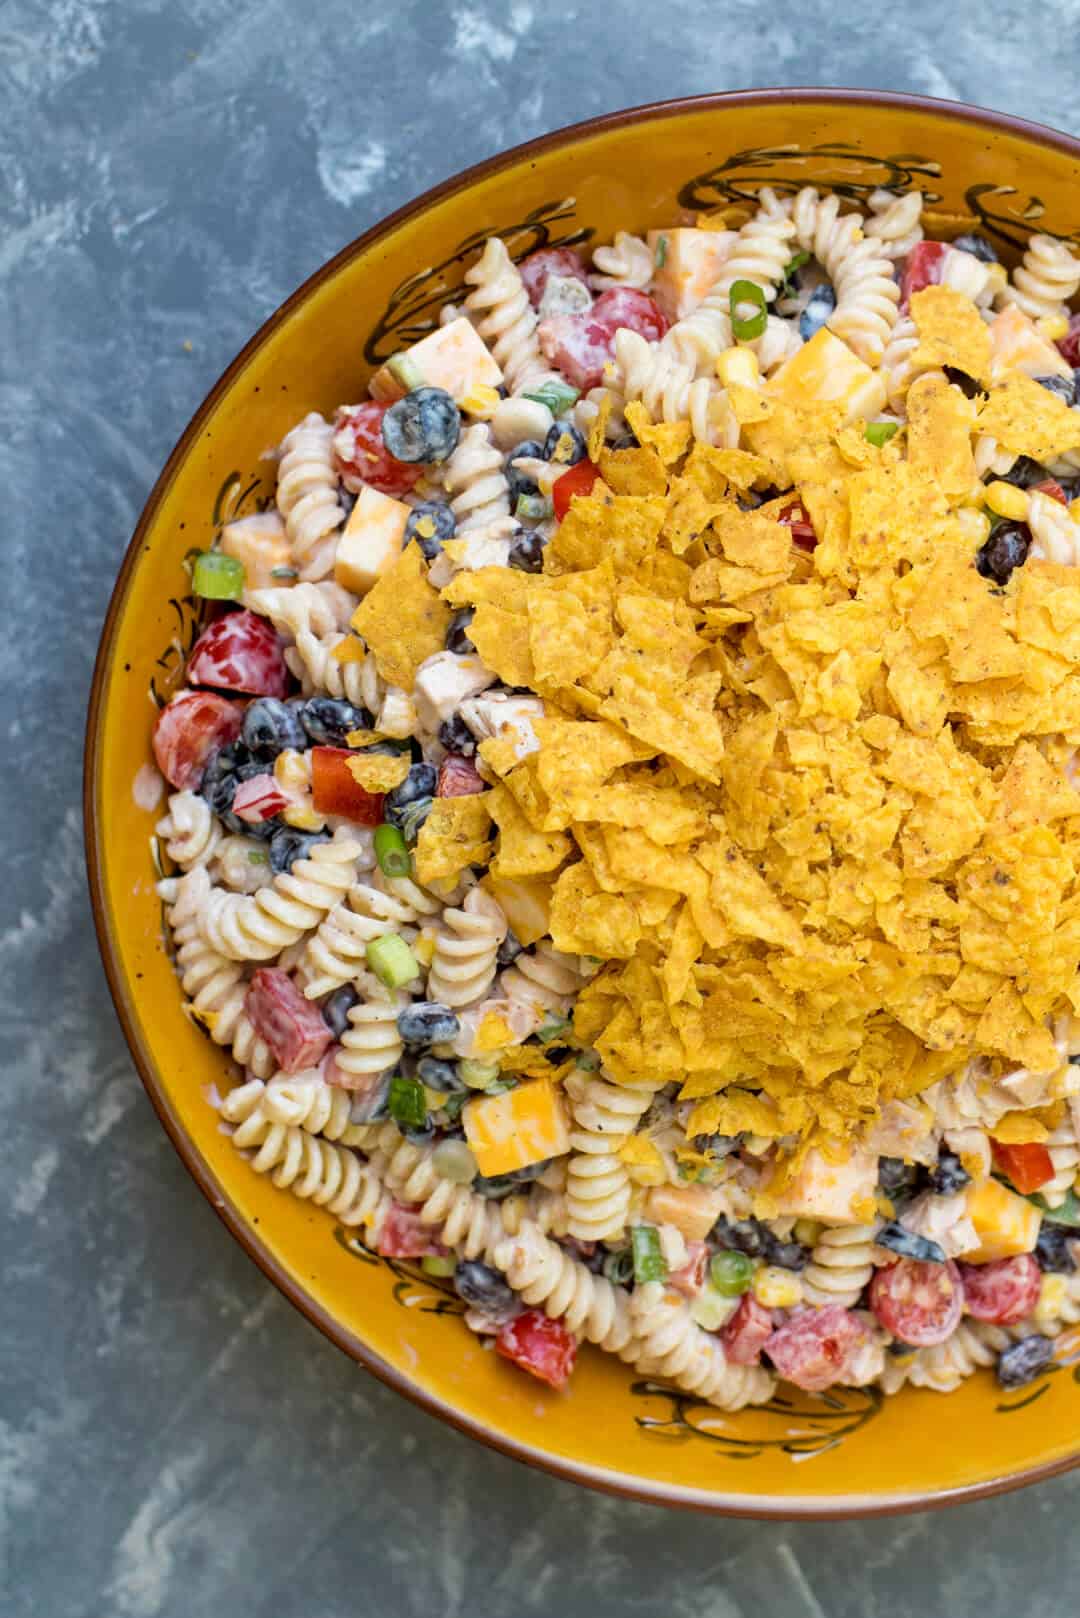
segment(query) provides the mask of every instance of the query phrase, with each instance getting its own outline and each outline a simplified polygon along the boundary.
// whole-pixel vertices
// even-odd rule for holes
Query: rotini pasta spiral
[[[320,637],[301,628],[294,645],[285,649],[285,660],[292,673],[299,679],[305,696],[317,692],[348,701],[374,714],[375,710],[365,699],[377,691],[377,677],[373,658],[365,657],[363,661],[341,661],[333,655],[337,647],[351,638],[339,631],[332,631]]]
[[[1014,269],[1011,284],[998,293],[994,303],[1000,308],[1013,303],[1033,319],[1067,314],[1069,302],[1080,289],[1080,262],[1065,243],[1045,234],[1036,234],[1031,237],[1021,265]]]
[[[1061,1207],[1080,1174],[1080,1142],[1071,1121],[1060,1125],[1048,1135],[1046,1143],[1054,1169],[1054,1177],[1040,1188],[1040,1195],[1051,1209]]]
[[[452,1008],[467,1006],[486,994],[494,978],[497,950],[507,931],[506,920],[498,904],[479,888],[472,888],[460,907],[451,907],[443,913],[444,930],[438,935],[428,979],[428,992],[431,997]]]
[[[236,1125],[231,1140],[238,1151],[252,1151],[251,1166],[255,1172],[269,1175],[274,1185],[325,1208],[347,1226],[364,1226],[374,1240],[393,1201],[381,1179],[382,1160],[374,1153],[366,1163],[347,1147],[339,1146],[296,1125],[276,1122],[269,1116],[263,1098],[250,1110],[241,1090],[235,1090],[222,1102],[221,1115]]]
[[[295,640],[303,633],[319,638],[346,629],[358,599],[333,581],[325,580],[319,583],[297,583],[293,585],[247,590],[243,598],[244,607],[270,619],[278,633]]]
[[[487,239],[481,258],[465,274],[464,279],[472,288],[465,300],[465,307],[502,370],[511,394],[540,386],[554,374],[541,356],[536,332],[538,321],[520,274],[510,257],[504,242],[498,236]]]
[[[768,1401],[775,1386],[773,1378],[762,1367],[727,1364],[720,1341],[696,1326],[683,1299],[674,1291],[667,1290],[660,1281],[637,1286],[631,1296],[631,1319],[642,1344],[636,1364],[645,1374],[658,1376],[722,1409],[733,1410]]]
[[[460,534],[483,527],[497,519],[508,516],[510,510],[509,487],[503,468],[503,458],[492,441],[489,429],[481,422],[465,429],[445,469],[444,483]]]
[[[1069,566],[1080,566],[1080,524],[1073,520],[1068,508],[1048,495],[1033,489],[1029,495],[1027,523],[1033,538],[1029,557]]]
[[[293,1124],[315,1134],[320,1134],[340,1145],[366,1149],[376,1142],[383,1127],[380,1123],[353,1123],[351,1116],[352,1100],[348,1092],[326,1080],[318,1068],[291,1075],[280,1075],[271,1079],[266,1088],[265,1105],[269,1116],[275,1121]]]
[[[846,1308],[852,1308],[873,1274],[873,1244],[876,1226],[872,1224],[848,1224],[825,1229],[814,1246],[810,1261],[802,1275],[804,1294],[808,1301],[818,1305],[839,1304]]]
[[[207,865],[215,855],[222,838],[222,829],[205,800],[195,792],[184,790],[170,794],[167,813],[155,826],[157,836],[164,841],[169,858],[183,869]]]
[[[311,412],[282,440],[276,497],[278,509],[284,519],[294,561],[302,580],[320,580],[332,572],[338,537],[337,531],[346,516],[338,495],[339,483],[332,452],[334,429],[318,412]]]
[[[550,1318],[561,1319],[570,1331],[582,1333],[587,1340],[625,1360],[635,1361],[643,1349],[634,1330],[630,1296],[625,1289],[595,1274],[543,1234],[536,1225],[526,1224],[515,1234],[509,1235],[494,1248],[492,1264],[504,1273],[511,1286],[530,1306],[542,1308]]]
[[[908,388],[916,373],[911,362],[920,342],[914,321],[908,314],[900,317],[893,328],[878,364],[886,385],[887,402],[893,410],[902,411]]]
[[[993,437],[985,434],[981,434],[976,437],[973,449],[974,468],[977,476],[981,479],[990,474],[996,477],[1002,477],[1009,472],[1017,457],[1010,451],[1001,449]]]
[[[167,914],[176,951],[176,962],[184,993],[189,997],[192,1009],[207,1029],[214,1044],[231,1049],[236,1061],[259,1079],[266,1078],[276,1066],[271,1051],[256,1032],[245,1011],[246,981],[242,967],[210,946],[201,934],[200,923],[210,892],[209,878],[204,867],[197,867],[175,884],[175,895]]]
[[[681,364],[692,369],[695,377],[712,377],[719,354],[733,344],[730,312],[730,289],[737,279],[749,280],[762,288],[767,301],[774,299],[791,255],[791,240],[796,232],[793,222],[782,213],[773,214],[763,211],[742,227],[718,278],[693,313],[673,325],[660,345]]]
[[[978,1369],[992,1366],[1002,1350],[1009,1346],[1013,1336],[1006,1328],[964,1319],[944,1343],[919,1350],[908,1364],[906,1378],[911,1385],[943,1393],[951,1392]]]
[[[346,899],[329,911],[307,943],[299,964],[307,998],[320,998],[356,977],[364,966],[368,942],[415,920],[417,914],[412,908],[368,883],[356,883],[350,889]]]
[[[646,241],[626,231],[617,231],[612,246],[598,246],[592,254],[593,272],[589,277],[590,285],[600,290],[622,287],[645,290],[652,281],[654,269],[653,254]]]
[[[568,1076],[565,1087],[570,1100],[574,1124],[570,1136],[571,1157],[568,1172],[566,1192],[570,1235],[588,1241],[612,1240],[621,1235],[626,1226],[631,1197],[631,1186],[626,1167],[617,1155],[649,1106],[655,1087],[625,1087],[579,1071]]]
[[[201,934],[212,947],[232,960],[267,960],[317,926],[349,888],[355,876],[357,859],[362,851],[360,844],[344,839],[315,845],[309,858],[295,861],[293,868],[253,895],[241,895],[215,890],[209,894],[200,921]]]
[[[396,1065],[404,1051],[397,1025],[397,1013],[408,997],[384,992],[354,1006],[348,1012],[349,1027],[341,1036],[341,1047],[335,1058],[335,1067],[343,1088],[364,1089],[376,1078]]]
[[[893,260],[906,258],[923,237],[922,219],[923,195],[917,190],[899,194],[880,188],[870,194],[869,203],[872,213],[867,223],[867,233],[880,242],[882,254]]]
[[[834,194],[821,198],[813,187],[805,187],[795,197],[792,215],[800,247],[812,253],[830,278],[836,294],[836,307],[827,322],[828,328],[845,341],[859,357],[871,364],[880,363],[897,316],[900,291],[893,277],[891,260],[884,255],[878,238],[863,235],[861,215],[839,215],[840,200]]]
[[[739,428],[723,390],[705,375],[695,380],[693,368],[679,362],[663,343],[652,344],[635,331],[625,328],[617,331],[614,339],[617,382],[623,402],[641,400],[654,422],[675,422],[689,419],[694,437],[702,443],[732,448],[737,445]]]
[[[566,1015],[574,996],[584,981],[577,958],[558,952],[548,940],[541,940],[531,952],[524,952],[517,956],[515,964],[502,973],[500,981],[502,991],[509,999],[533,1005],[539,1012],[550,1012],[561,1016]]]

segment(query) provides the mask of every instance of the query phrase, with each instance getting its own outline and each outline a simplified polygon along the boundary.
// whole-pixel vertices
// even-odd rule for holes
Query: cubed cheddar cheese
[[[1042,1218],[1039,1209],[1026,1199],[994,1179],[988,1178],[971,1184],[966,1194],[965,1213],[972,1223],[979,1239],[978,1247],[962,1254],[966,1262],[985,1263],[1034,1251]]]
[[[886,403],[886,383],[883,377],[858,357],[845,343],[823,326],[811,340],[781,366],[765,386],[765,393],[794,404],[843,402],[846,421],[875,416]]]
[[[483,880],[482,885],[498,903],[516,937],[526,948],[548,934],[550,925],[551,884],[532,878],[497,878],[489,874]]]
[[[651,294],[669,320],[676,321],[689,315],[701,302],[717,278],[730,252],[737,233],[733,231],[708,231],[690,228],[649,231],[647,240],[656,266]]]
[[[443,388],[460,404],[481,387],[496,388],[503,382],[502,370],[467,317],[462,316],[437,329],[405,351],[403,369],[421,385]],[[406,389],[385,365],[372,378],[368,388],[373,398],[383,402],[390,402],[403,396]]]
[[[1038,331],[1032,320],[1016,305],[1008,305],[995,314],[990,324],[992,379],[998,382],[1009,370],[1020,370],[1033,377],[1052,375],[1071,376],[1071,368],[1054,344]]]
[[[667,1223],[676,1226],[687,1240],[703,1241],[726,1207],[727,1199],[723,1188],[698,1184],[683,1186],[664,1185],[654,1188],[650,1193],[647,1206],[649,1218],[659,1224]]]
[[[410,507],[366,485],[361,490],[340,538],[335,556],[334,573],[336,582],[355,594],[364,595],[372,588],[379,576],[394,564],[403,548],[405,526],[410,513]]]
[[[829,1223],[855,1222],[858,1218],[858,1208],[873,1200],[878,1174],[877,1156],[868,1152],[853,1149],[845,1162],[832,1163],[818,1151],[812,1149],[807,1154],[796,1176],[777,1198],[777,1215],[814,1219]]]
[[[462,1114],[466,1138],[476,1160],[480,1174],[486,1177],[506,1174],[569,1151],[570,1144],[568,1121],[563,1099],[550,1078],[542,1077],[527,1081],[502,1094],[482,1096],[467,1102]]]
[[[291,550],[282,519],[275,509],[246,516],[224,526],[220,546],[221,552],[243,563],[245,571],[245,589],[261,589],[288,582],[280,576],[274,577],[274,571],[292,566]]]

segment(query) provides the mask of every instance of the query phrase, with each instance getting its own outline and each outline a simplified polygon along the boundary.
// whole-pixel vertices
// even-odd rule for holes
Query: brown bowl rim
[[[278,1290],[339,1349],[412,1403],[497,1452],[560,1478],[643,1503],[707,1512],[712,1515],[793,1521],[844,1520],[904,1514],[984,1499],[1057,1476],[1080,1464],[1080,1447],[1064,1458],[955,1489],[889,1497],[814,1497],[778,1500],[654,1486],[625,1474],[604,1472],[524,1445],[465,1414],[418,1385],[342,1325],[292,1278],[240,1215],[174,1113],[153,1065],[137,1034],[105,906],[97,799],[103,694],[115,627],[147,532],[167,490],[209,416],[251,358],[278,326],[319,287],[354,257],[393,232],[405,220],[501,169],[575,140],[624,125],[714,108],[806,104],[915,110],[1026,138],[1080,159],[1080,140],[1062,132],[994,109],[901,92],[807,86],[710,93],[649,103],[576,122],[476,163],[432,187],[373,225],[317,269],[265,320],[209,390],[173,448],[143,507],[112,591],[93,672],[88,705],[83,780],[85,851],[93,921],[110,993],[134,1064],[160,1121],[189,1173],[225,1226]]]

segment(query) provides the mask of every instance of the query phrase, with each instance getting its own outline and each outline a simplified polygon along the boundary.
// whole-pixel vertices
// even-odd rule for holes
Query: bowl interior
[[[944,1501],[1046,1475],[1075,1461],[1080,1394],[1068,1357],[1034,1384],[1008,1395],[981,1374],[948,1398],[912,1390],[884,1402],[874,1389],[815,1396],[783,1388],[770,1406],[730,1416],[637,1379],[619,1363],[588,1349],[568,1393],[554,1395],[495,1358],[457,1321],[457,1301],[411,1265],[375,1259],[327,1213],[274,1188],[235,1153],[206,1099],[234,1082],[229,1061],[185,1015],[165,943],[155,883],[153,824],[141,786],[155,707],[176,683],[196,624],[181,560],[190,547],[207,547],[221,523],[271,500],[275,467],[267,455],[301,414],[361,398],[371,369],[426,330],[488,234],[502,234],[516,257],[542,245],[609,241],[615,231],[690,221],[695,211],[745,202],[765,183],[788,191],[810,182],[858,200],[878,186],[923,189],[944,235],[978,227],[1010,258],[1036,229],[1080,240],[1076,142],[1006,120],[912,99],[786,91],[707,99],[611,117],[537,142],[451,182],[358,241],[296,294],[241,354],[188,428],[154,491],[127,556],[107,623],[92,697],[87,776],[88,844],[95,909],[110,982],[132,1051],[157,1109],[198,1182],[231,1229],[275,1281],[339,1345],[398,1388],[478,1436],[572,1477],[660,1501],[763,1514],[867,1512]]]

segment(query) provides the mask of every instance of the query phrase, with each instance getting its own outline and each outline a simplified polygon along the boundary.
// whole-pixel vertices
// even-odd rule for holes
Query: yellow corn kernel
[[[987,486],[984,497],[985,503],[996,515],[1014,521],[1024,521],[1027,517],[1029,501],[1027,493],[1013,485],[997,480]]]
[[[435,935],[425,930],[412,942],[411,947],[414,955],[421,965],[429,967],[433,959],[436,945]]]
[[[325,829],[325,817],[316,812],[309,804],[297,804],[289,807],[282,812],[282,817],[286,823],[297,829],[316,832]]]
[[[286,749],[277,755],[274,765],[274,775],[276,783],[285,791],[305,790],[310,784],[310,761],[309,756],[293,749]]]
[[[1041,1324],[1054,1322],[1058,1319],[1067,1300],[1069,1290],[1068,1277],[1058,1274],[1044,1274],[1041,1280],[1040,1294],[1035,1308],[1033,1312],[1035,1320]]]
[[[1064,315],[1056,314],[1038,319],[1035,323],[1037,331],[1051,342],[1056,342],[1065,337],[1069,329],[1069,321]]]
[[[960,508],[955,514],[957,519],[964,531],[966,537],[974,548],[981,546],[989,535],[991,524],[989,516],[985,512],[972,505]]]
[[[819,1221],[807,1218],[801,1218],[796,1221],[793,1230],[795,1237],[802,1245],[810,1247],[814,1246],[818,1240],[824,1227]]]
[[[1080,522],[1080,499],[1075,499],[1068,505],[1068,512],[1071,519],[1075,522]]]
[[[479,420],[490,420],[500,402],[501,397],[495,388],[483,383],[476,383],[460,401],[460,407],[463,412]]]
[[[724,385],[739,384],[753,388],[760,386],[761,374],[760,367],[756,354],[749,348],[733,347],[722,352],[718,357],[715,365],[717,377]]]
[[[795,1273],[775,1266],[765,1265],[754,1273],[751,1288],[755,1299],[766,1308],[790,1308],[802,1301],[803,1293],[801,1282]]]

